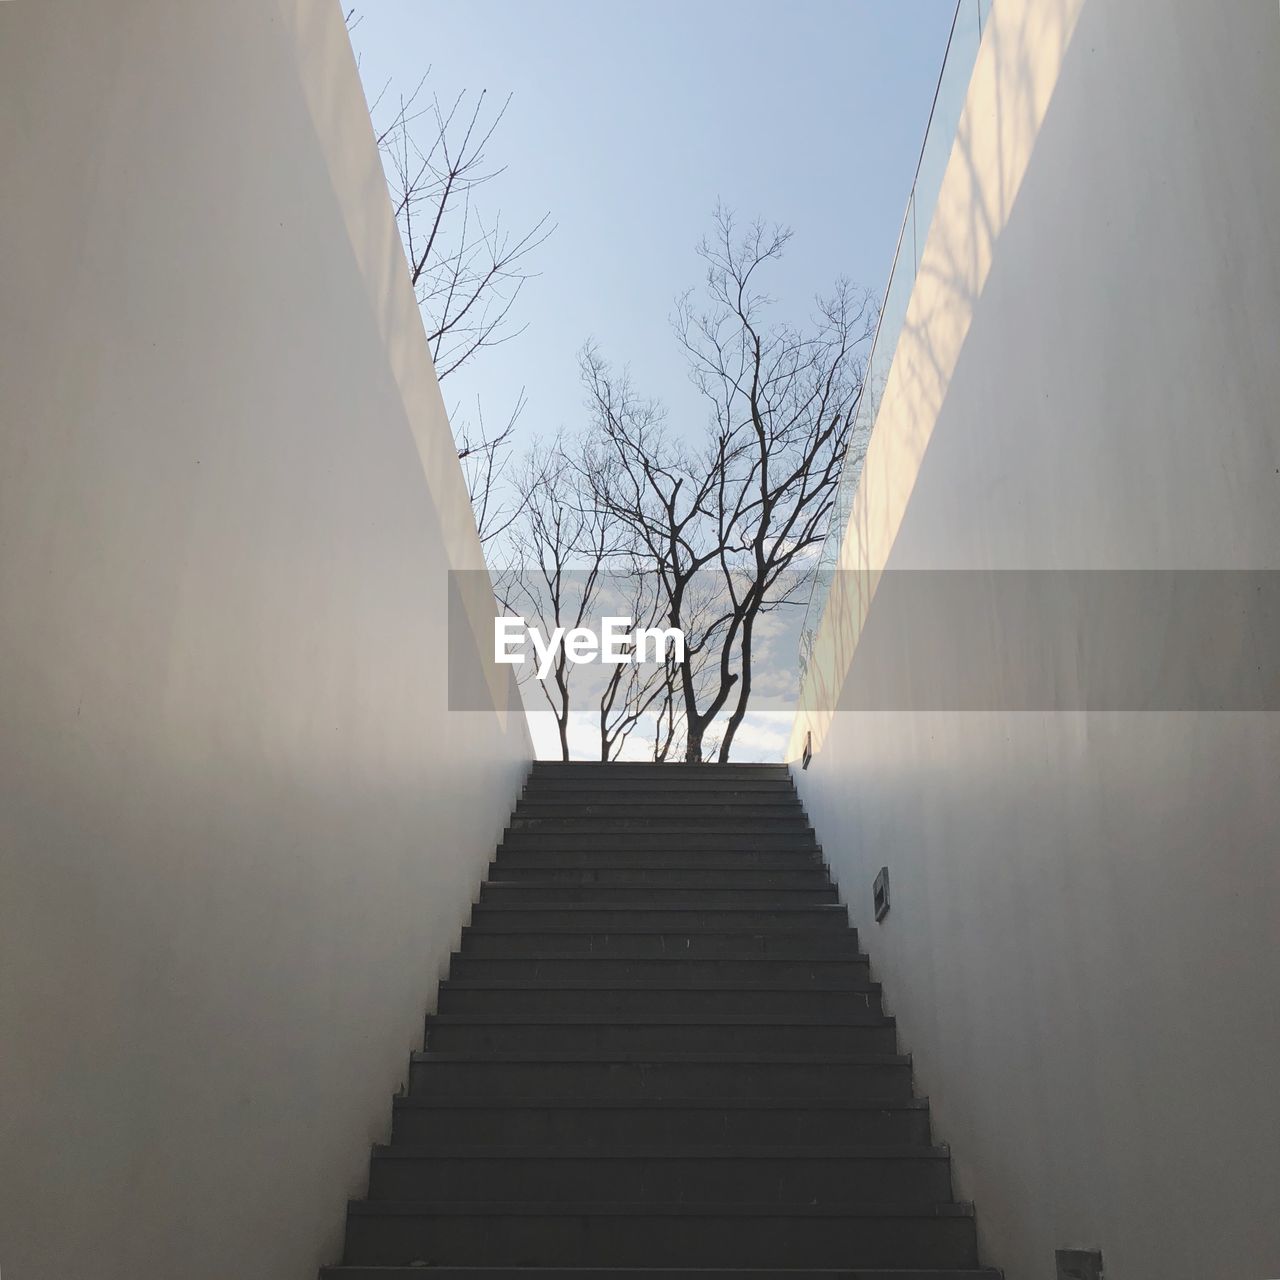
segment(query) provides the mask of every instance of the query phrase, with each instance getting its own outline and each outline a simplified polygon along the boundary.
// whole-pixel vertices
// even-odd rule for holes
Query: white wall
[[[6,1280],[308,1278],[340,1253],[345,1196],[362,1192],[370,1140],[381,1139],[426,1007],[518,788],[530,749],[518,696],[504,671],[492,712],[448,714],[445,685],[447,570],[483,562],[410,290],[339,6],[330,0],[121,0],[0,4],[0,790],[0,1265]]]
[[[812,729],[819,749],[799,786],[933,1104],[939,1136],[953,1144],[959,1193],[976,1200],[983,1256],[1013,1280],[1049,1280],[1057,1246],[1100,1245],[1109,1275],[1130,1280],[1259,1280],[1280,1275],[1280,979],[1280,715],[1274,712],[828,711],[864,623],[852,602],[824,623],[826,663],[797,722],[794,746]],[[1280,568],[1280,23],[1275,6],[1132,0],[997,0],[868,462],[843,561],[873,590],[881,569]],[[943,644],[922,647],[939,669],[889,671],[905,687],[967,681],[960,653]],[[870,920],[871,877],[883,863],[891,869],[893,910],[880,926]],[[1011,686],[1043,676],[1012,650],[997,658]]]

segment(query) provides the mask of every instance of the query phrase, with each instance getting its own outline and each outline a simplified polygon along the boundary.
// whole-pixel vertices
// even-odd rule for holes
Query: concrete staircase
[[[913,1097],[910,1059],[897,1052],[896,1035],[784,766],[539,764],[535,765],[427,1024],[426,1051],[413,1056],[409,1095],[395,1099],[392,1143],[373,1152],[367,1198],[349,1205],[344,1266],[324,1270],[325,1280],[507,1280],[628,1275],[632,1280],[744,1275],[776,1280],[992,1280],[998,1273],[978,1268],[973,1208],[952,1199],[948,1150],[931,1142],[927,1101]]]

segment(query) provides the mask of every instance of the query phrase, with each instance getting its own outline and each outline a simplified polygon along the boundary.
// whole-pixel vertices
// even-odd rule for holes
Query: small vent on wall
[[[1055,1252],[1057,1280],[1104,1280],[1101,1250],[1062,1249]]]
[[[880,922],[888,912],[890,904],[889,889],[889,874],[887,868],[883,866],[875,878],[873,885],[873,895],[874,913],[876,922]]]

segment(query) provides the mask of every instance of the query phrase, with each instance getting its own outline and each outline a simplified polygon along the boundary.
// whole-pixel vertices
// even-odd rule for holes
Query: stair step
[[[532,984],[571,982],[643,987],[653,985],[668,991],[701,987],[731,989],[739,985],[764,990],[858,990],[870,983],[869,960],[853,953],[847,959],[766,957],[696,959],[682,954],[662,955],[555,952],[539,956],[517,955],[504,958],[461,953],[454,956],[450,969],[451,981],[506,983],[511,980],[525,980]]]
[[[794,1269],[778,1270],[754,1268],[733,1269],[715,1268],[627,1268],[624,1274],[613,1268],[588,1267],[546,1268],[468,1266],[392,1267],[339,1266],[322,1268],[320,1280],[1002,1280],[1002,1273],[995,1269],[856,1269]]]
[[[606,1205],[587,1203],[360,1201],[349,1204],[345,1263],[402,1266],[419,1260],[435,1266],[469,1264],[538,1266],[685,1267],[973,1267],[977,1257],[972,1209],[964,1204],[904,1205],[781,1206],[774,1204],[698,1205]]]
[[[741,1100],[676,1098],[601,1100],[579,1098],[495,1099],[432,1093],[394,1099],[393,1142],[459,1144],[574,1144],[586,1147],[612,1147],[650,1143],[775,1146],[810,1146],[873,1144],[930,1144],[928,1102],[911,1098],[892,1102],[815,1101],[805,1097]]]
[[[590,903],[609,906],[634,903],[682,907],[687,909],[722,907],[762,907],[770,911],[782,907],[816,905],[838,902],[836,890],[828,882],[797,888],[782,888],[766,886],[699,887],[641,878],[628,883],[591,883],[575,885],[537,880],[496,880],[485,883],[480,894],[480,903],[542,904],[553,905]]]
[[[672,809],[621,815],[584,814],[570,811],[545,815],[516,811],[508,821],[508,830],[554,834],[561,833],[595,832],[610,840],[629,832],[660,833],[696,840],[700,832],[719,835],[786,834],[812,832],[804,813],[798,809],[777,814],[771,810],[763,814],[690,816]]]
[[[692,831],[682,825],[669,829],[655,830],[651,824],[645,823],[632,829],[587,830],[570,826],[562,830],[534,827],[509,828],[503,835],[499,850],[556,851],[584,850],[610,856],[622,852],[659,853],[683,858],[705,852],[747,853],[752,852],[815,853],[820,850],[813,831],[797,823],[786,829],[763,829],[753,826],[747,829],[729,831],[719,826],[701,831]]]
[[[612,781],[633,777],[642,777],[650,780],[683,778],[700,780],[731,777],[752,780],[769,778],[791,780],[791,769],[785,764],[759,763],[717,763],[690,764],[683,762],[642,762],[636,761],[614,762],[574,761],[570,762],[542,760],[534,762],[529,775],[531,781],[545,777],[598,778]]]
[[[597,980],[491,981],[452,978],[439,986],[438,1013],[476,1014],[491,1013],[531,1015],[546,1013],[573,1014],[607,1019],[617,1015],[653,1017],[664,1014],[691,1015],[733,1014],[796,1015],[825,1014],[833,1017],[881,1010],[881,991],[878,984],[847,985],[840,989],[823,989],[788,982],[767,987],[748,982],[710,981],[705,985],[661,985],[654,981],[625,984]]]
[[[668,794],[658,794],[643,800],[612,797],[605,799],[571,802],[540,794],[522,798],[516,805],[515,816],[545,819],[563,818],[577,822],[597,822],[612,823],[621,819],[669,819],[683,823],[704,819],[719,823],[742,824],[747,820],[806,821],[798,796],[756,797],[747,805],[735,799],[685,798],[672,799]]]
[[[410,1073],[411,1093],[436,1091],[511,1098],[572,1097],[587,1099],[680,1098],[730,1100],[807,1096],[816,1101],[821,1099],[899,1102],[912,1097],[910,1056],[889,1053],[861,1054],[703,1053],[515,1053],[445,1052],[434,1050],[412,1055]]]
[[[800,797],[792,786],[754,787],[747,790],[730,787],[654,787],[640,785],[624,788],[613,787],[549,786],[544,784],[526,788],[516,805],[559,805],[578,810],[597,807],[610,814],[616,805],[672,805],[684,812],[686,805],[696,809],[708,804],[719,810],[730,808],[741,814],[747,808],[752,814],[757,809],[800,808]]]
[[[576,953],[605,957],[762,960],[797,958],[805,960],[858,957],[858,932],[852,928],[823,930],[787,928],[772,930],[689,928],[659,928],[613,924],[604,928],[589,924],[567,925],[528,920],[522,924],[511,918],[502,930],[480,929],[468,924],[462,931],[462,957],[530,957]]]
[[[485,1052],[650,1053],[654,1052],[747,1054],[775,1052],[812,1053],[893,1053],[896,1048],[896,1028],[893,1018],[865,1010],[860,1014],[842,1014],[837,1017],[786,1015],[669,1014],[650,1018],[611,1016],[607,1021],[578,1014],[490,1015],[433,1014],[427,1017],[427,1049],[442,1052]]]
[[[560,777],[540,777],[525,783],[523,796],[571,796],[577,799],[593,800],[605,796],[684,796],[741,797],[746,800],[751,796],[797,796],[795,785],[789,778],[709,778],[685,777],[678,773],[668,778],[587,778],[574,776]]]
[[[643,932],[672,931],[689,928],[705,931],[741,932],[807,929],[816,931],[848,929],[847,909],[839,903],[769,908],[740,906],[694,907],[637,901],[620,907],[588,904],[522,904],[481,902],[472,909],[472,928],[494,931],[541,931],[550,926],[571,926],[591,930]]]
[[[684,1147],[664,1150],[646,1146],[600,1151],[566,1147],[458,1148],[396,1145],[376,1147],[372,1155],[369,1200],[473,1201],[487,1199],[653,1204],[688,1203],[715,1204],[745,1200],[769,1204],[916,1203],[926,1206],[951,1200],[949,1153],[941,1147],[871,1147],[776,1150]]]
[[[684,876],[751,877],[777,874],[830,875],[814,847],[792,851],[651,851],[598,849],[580,850],[505,849],[490,865],[491,871],[506,879],[513,873],[533,874],[539,871],[610,874],[666,872]]]
[[[686,894],[690,905],[704,904],[707,894],[797,895],[800,906],[816,900],[806,895],[836,894],[835,887],[823,863],[812,861],[777,870],[762,870],[748,866],[731,870],[710,870],[694,865],[658,867],[600,866],[563,864],[535,866],[521,865],[513,859],[511,863],[495,861],[492,873],[482,885],[482,890],[507,892],[515,901],[529,901],[534,892],[549,892],[557,896],[553,900],[575,902],[574,894],[598,890],[607,902],[620,892],[636,894],[650,888],[655,891],[654,901],[668,903],[670,894]],[[747,906],[763,902],[787,903],[775,897],[746,898]]]

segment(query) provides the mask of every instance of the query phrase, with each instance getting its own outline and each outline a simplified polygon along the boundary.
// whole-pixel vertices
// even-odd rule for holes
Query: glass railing
[[[958,0],[918,164],[902,225],[841,473],[828,528],[814,571],[812,588],[801,630],[800,674],[803,679],[852,510],[864,460],[899,339],[943,177],[958,130],[959,120],[993,0]]]

